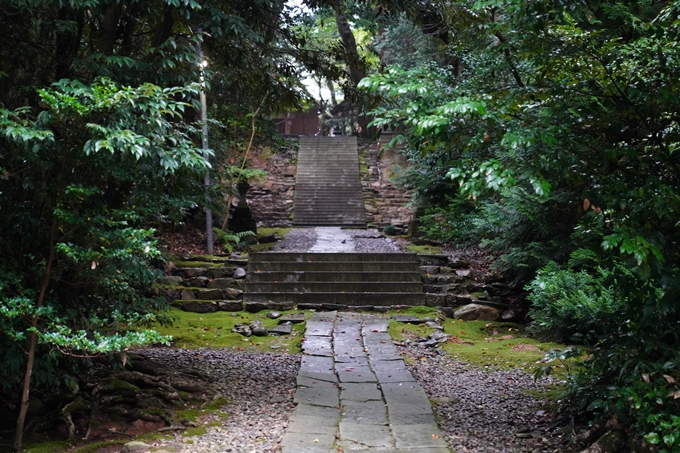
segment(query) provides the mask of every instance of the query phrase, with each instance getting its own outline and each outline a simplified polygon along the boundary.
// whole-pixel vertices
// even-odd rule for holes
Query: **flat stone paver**
[[[355,245],[353,237],[339,227],[316,227],[314,229],[317,237],[316,242],[308,251],[312,253],[331,253],[352,252],[356,251]]]
[[[387,333],[388,321],[383,315],[326,312],[314,314],[307,324],[300,370],[297,379],[297,388],[294,401],[297,405],[281,443],[281,451],[287,453],[326,453],[342,451],[371,451],[387,453],[449,453],[436,422],[429,399],[422,388],[414,379]]]

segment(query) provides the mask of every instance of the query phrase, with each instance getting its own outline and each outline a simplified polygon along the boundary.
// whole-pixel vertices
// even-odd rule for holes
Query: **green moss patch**
[[[407,250],[414,253],[421,254],[441,254],[441,248],[437,246],[425,245],[407,245]]]
[[[267,310],[257,313],[237,312],[235,316],[228,312],[200,313],[186,312],[172,309],[169,315],[176,321],[170,326],[157,325],[153,328],[163,335],[172,335],[174,346],[188,349],[205,347],[222,348],[240,351],[265,352],[281,352],[296,353],[300,351],[300,346],[304,331],[304,324],[293,324],[293,332],[288,336],[245,337],[239,334],[231,332],[235,324],[249,324],[255,320],[259,320],[267,327],[277,326],[278,321],[266,317]],[[283,311],[280,313],[300,313],[292,309],[291,311]]]

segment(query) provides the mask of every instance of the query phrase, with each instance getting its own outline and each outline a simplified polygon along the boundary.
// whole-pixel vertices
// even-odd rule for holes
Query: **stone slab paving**
[[[353,237],[339,227],[316,227],[314,230],[316,234],[316,242],[309,252],[316,253],[325,253],[329,252],[333,253],[356,252],[355,243]]]
[[[281,443],[282,453],[333,453],[355,451],[395,453],[449,453],[438,427],[427,395],[408,370],[387,333],[388,320],[384,316],[369,314],[325,312],[314,315],[308,322],[303,349],[304,353],[298,378],[295,399],[297,405]]]

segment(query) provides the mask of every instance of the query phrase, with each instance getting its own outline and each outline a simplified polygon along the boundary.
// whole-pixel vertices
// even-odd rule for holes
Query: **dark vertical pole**
[[[206,151],[209,149],[208,140],[207,110],[206,89],[204,70],[207,64],[205,60],[201,45],[202,33],[202,29],[199,29],[199,40],[197,41],[196,48],[199,59],[201,84],[201,90],[200,94],[201,108],[202,136],[202,148],[204,151],[204,159],[209,160],[209,153]],[[205,209],[206,223],[206,229],[207,251],[208,255],[214,255],[213,236],[213,222],[211,210],[209,206],[210,200],[209,195],[207,195],[207,201],[208,205]],[[206,170],[204,185],[207,193],[210,187],[210,178],[208,170]]]

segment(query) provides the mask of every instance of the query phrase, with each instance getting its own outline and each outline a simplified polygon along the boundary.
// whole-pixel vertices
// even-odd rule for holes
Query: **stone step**
[[[326,282],[330,281],[341,282],[365,282],[369,281],[386,282],[421,282],[421,275],[417,272],[374,271],[369,273],[352,271],[339,273],[335,272],[307,271],[277,272],[276,271],[252,272],[248,276],[249,281],[254,282]]]
[[[307,281],[301,282],[247,282],[245,288],[250,292],[251,288],[257,292],[290,293],[376,293],[412,292],[422,293],[422,284],[419,282],[379,282],[361,281],[357,282],[347,281],[329,281],[325,282]]]
[[[365,216],[359,171],[358,152],[356,137],[301,137],[297,160],[296,184],[294,198],[294,211],[293,226],[365,226]]]
[[[290,301],[296,304],[306,303],[307,304],[334,304],[352,306],[382,306],[405,305],[423,305],[425,300],[425,293],[402,293],[398,292],[380,293],[290,293],[280,292],[276,293],[258,292],[251,292],[244,295],[245,302],[286,302]]]

